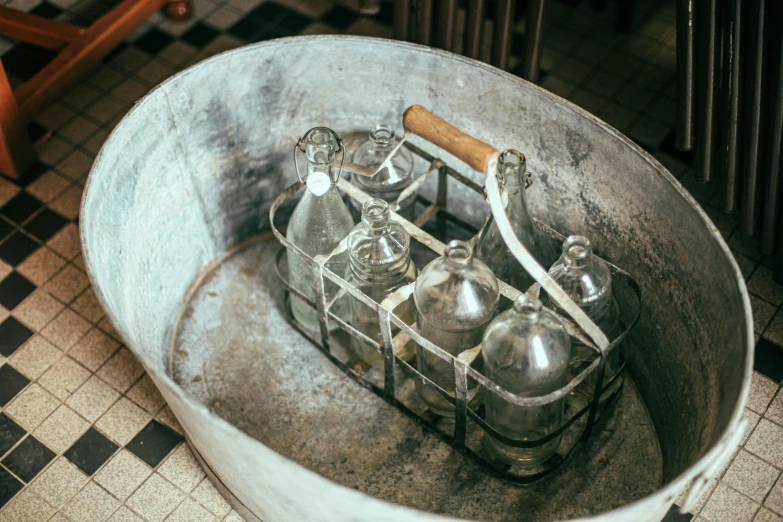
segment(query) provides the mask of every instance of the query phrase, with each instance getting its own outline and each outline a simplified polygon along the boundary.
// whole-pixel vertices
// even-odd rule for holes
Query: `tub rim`
[[[296,45],[309,42],[342,41],[366,41],[406,49],[413,52],[429,54],[456,61],[503,79],[519,82],[537,90],[553,104],[576,113],[611,135],[638,155],[669,182],[696,212],[729,261],[737,281],[746,321],[746,348],[744,376],[739,398],[723,435],[689,467],[653,493],[617,508],[571,521],[593,521],[600,517],[619,522],[627,519],[627,515],[640,509],[660,507],[661,501],[671,505],[693,479],[706,478],[697,499],[706,493],[720,468],[715,463],[728,458],[735,448],[731,443],[746,426],[741,420],[749,395],[753,369],[755,343],[751,305],[744,277],[726,242],[701,206],[677,179],[659,162],[626,136],[584,109],[534,84],[485,63],[446,51],[408,42],[372,37],[349,35],[306,35],[280,38],[246,45],[225,51],[193,64],[163,81],[138,100],[112,130],[96,156],[85,184],[80,205],[80,222],[79,231],[85,266],[92,288],[102,308],[113,325],[119,324],[109,307],[92,267],[89,244],[85,240],[89,234],[88,228],[80,225],[97,220],[89,219],[88,202],[98,190],[93,186],[107,146],[115,135],[120,135],[126,119],[133,118],[135,113],[159,92],[166,98],[165,87],[192,73],[196,67],[216,61],[227,55],[253,52],[260,48]],[[189,409],[198,410],[236,437],[246,438],[251,445],[260,445],[296,466],[303,472],[315,475],[337,487],[401,509],[449,520],[456,519],[394,503],[354,490],[319,474],[284,456],[243,432],[188,395],[163,371],[149,367],[122,335],[122,328],[118,328],[118,334],[151,376],[156,385],[163,384]]]

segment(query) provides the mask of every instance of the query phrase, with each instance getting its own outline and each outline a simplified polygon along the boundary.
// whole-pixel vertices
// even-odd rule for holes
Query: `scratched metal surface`
[[[532,214],[562,232],[590,235],[600,254],[637,276],[647,301],[643,317],[632,338],[637,348],[629,362],[638,390],[648,407],[661,446],[663,487],[642,499],[601,516],[601,520],[660,520],[679,491],[714,459],[720,441],[736,428],[749,390],[753,340],[749,302],[741,276],[723,240],[689,195],[658,163],[616,131],[566,101],[483,64],[435,50],[402,43],[353,37],[321,36],[277,40],[243,48],[212,58],[170,79],[139,102],[108,139],[93,168],[84,197],[81,226],[85,260],[99,299],[129,348],[140,358],[205,460],[234,496],[261,520],[435,520],[427,512],[394,505],[337,484],[293,462],[229,424],[177,385],[167,374],[175,322],[197,277],[239,243],[262,232],[271,200],[295,178],[290,155],[295,138],[314,125],[325,125],[342,132],[366,129],[381,121],[399,123],[405,107],[417,102],[479,138],[500,148],[513,147],[525,151],[536,180],[528,195]],[[463,217],[478,224],[486,211],[484,203],[454,185],[451,206]],[[458,161],[417,140],[417,144],[458,166]],[[249,388],[247,401],[265,401]]]

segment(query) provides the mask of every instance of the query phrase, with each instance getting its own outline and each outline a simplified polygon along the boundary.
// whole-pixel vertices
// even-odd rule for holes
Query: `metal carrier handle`
[[[442,119],[420,105],[414,105],[405,110],[403,117],[403,126],[406,132],[410,132],[424,139],[450,153],[477,171],[486,174],[495,171],[497,166],[498,152],[494,147],[473,137]]]
[[[416,135],[445,150],[479,172],[486,175],[486,185],[487,199],[494,219],[503,240],[522,266],[541,286],[547,293],[585,332],[594,342],[601,352],[602,359],[606,357],[610,343],[606,336],[594,322],[578,307],[558,284],[549,276],[547,271],[538,263],[516,236],[502,207],[499,187],[495,175],[499,152],[492,146],[473,137],[442,119],[420,105],[413,105],[403,113],[403,126],[405,131]]]

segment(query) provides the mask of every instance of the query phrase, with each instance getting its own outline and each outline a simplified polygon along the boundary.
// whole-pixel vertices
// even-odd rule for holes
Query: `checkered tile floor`
[[[181,24],[158,14],[142,26],[91,75],[35,119],[29,130],[38,145],[39,162],[18,181],[0,177],[0,480],[0,522],[39,521],[241,521],[209,483],[183,441],[182,430],[148,377],[115,333],[97,303],[84,270],[78,235],[79,202],[88,170],[107,135],[138,98],[163,79],[207,57],[251,42],[298,34],[343,33],[391,37],[391,6],[387,3],[377,17],[359,16],[355,1],[317,0],[195,0],[195,17]],[[717,210],[715,186],[695,183],[691,155],[674,150],[674,1],[638,0],[633,35],[617,34],[612,28],[613,8],[597,14],[582,0],[550,1],[542,67],[542,86],[600,116],[653,154],[692,192],[730,243],[751,290],[757,339],[756,370],[746,415],[751,425],[742,446],[696,514],[670,513],[666,520],[724,522],[783,522],[783,394],[779,393],[783,374],[783,288],[772,281],[771,261],[759,256],[753,239],[739,235],[736,219]],[[0,4],[58,19],[87,23],[117,2],[106,0],[0,0]],[[14,86],[29,78],[53,58],[51,52],[0,38],[0,54]],[[514,36],[514,54],[521,53],[523,38],[520,32]],[[520,61],[512,59],[512,72]]]

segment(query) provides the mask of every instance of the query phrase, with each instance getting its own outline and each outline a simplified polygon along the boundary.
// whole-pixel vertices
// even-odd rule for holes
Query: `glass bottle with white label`
[[[355,224],[336,187],[340,172],[334,174],[334,160],[339,147],[337,138],[331,129],[317,127],[308,131],[302,139],[307,165],[306,190],[293,212],[288,224],[286,239],[312,257],[330,253],[349,233]],[[314,299],[313,274],[312,268],[290,251],[287,255],[289,271],[289,279],[292,285],[306,296]],[[317,310],[298,297],[291,295],[291,305],[293,316],[304,328],[314,331],[320,330]],[[327,266],[335,273],[345,276],[348,268],[348,252],[344,251],[330,259]],[[348,318],[349,312],[349,299],[340,298],[329,310],[338,316]],[[336,295],[339,290],[338,286],[324,278],[325,297],[327,301]],[[330,330],[337,328],[336,324],[330,323]]]

